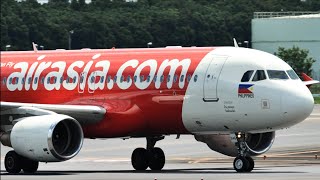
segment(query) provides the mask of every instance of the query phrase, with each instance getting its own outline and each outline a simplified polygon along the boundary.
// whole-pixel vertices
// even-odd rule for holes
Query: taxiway
[[[84,145],[79,155],[68,161],[60,163],[56,163],[40,164],[38,173],[32,175],[25,174],[13,175],[7,174],[3,166],[3,160],[6,153],[11,149],[1,145],[1,179],[42,180],[59,179],[63,180],[74,179],[101,179],[105,180],[109,179],[144,180],[160,180],[179,179],[183,180],[230,179],[287,179],[319,179],[320,175],[320,107],[318,104],[309,118],[303,122],[295,126],[285,130],[277,131],[275,143],[269,152],[263,155],[255,158],[256,164],[255,168],[252,173],[247,173],[239,174],[234,171],[232,165],[233,158],[227,157],[210,150],[204,143],[197,142],[192,136],[183,136],[179,139],[175,139],[175,136],[170,136],[157,143],[157,146],[162,148],[166,155],[167,160],[163,171],[151,171],[137,172],[132,170],[130,159],[132,151],[136,148],[145,146],[145,139],[130,139],[126,140],[116,139],[94,140],[85,140]]]

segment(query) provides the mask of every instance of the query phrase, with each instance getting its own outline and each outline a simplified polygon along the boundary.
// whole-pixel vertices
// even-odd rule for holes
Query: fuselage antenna
[[[37,47],[38,45],[33,42],[32,43],[32,44],[34,52],[37,52],[38,51]]]
[[[237,47],[239,47],[237,42],[235,38],[233,38],[234,46],[235,47],[239,48]]]

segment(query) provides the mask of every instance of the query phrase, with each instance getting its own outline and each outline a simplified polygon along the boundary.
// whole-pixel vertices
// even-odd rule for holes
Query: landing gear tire
[[[247,172],[247,171],[249,168],[249,160],[248,162],[247,158],[243,157],[239,156],[241,157],[236,157],[233,163],[234,169],[238,172]]]
[[[251,158],[253,157],[247,156],[246,158],[249,163],[249,166],[246,172],[251,172],[254,168],[255,164],[253,159]]]
[[[165,155],[162,149],[157,147],[154,148],[150,150],[149,151],[149,158],[148,156],[149,162],[149,168],[152,170],[160,170],[164,167],[165,163]]]
[[[39,162],[35,161],[25,158],[23,160],[22,166],[23,164],[22,168],[25,174],[26,173],[35,173],[37,171],[39,164]]]
[[[23,158],[14,151],[10,151],[6,154],[5,159],[5,168],[8,173],[11,173],[16,174],[20,172],[22,168],[21,167],[21,158]]]
[[[131,157],[131,161],[132,165],[135,170],[141,170],[139,171],[146,170],[148,167],[148,151],[144,148],[138,148],[134,150]]]

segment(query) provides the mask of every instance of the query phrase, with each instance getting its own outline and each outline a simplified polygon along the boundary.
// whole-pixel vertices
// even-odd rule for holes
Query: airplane
[[[253,156],[261,155],[270,149],[275,139],[275,131],[288,128],[306,119],[312,112],[314,105],[314,99],[307,86],[320,82],[315,80],[303,82],[289,65],[279,58],[271,54],[253,49],[237,47],[168,47],[163,48],[118,49],[45,50],[1,52],[1,113],[0,140],[2,144],[14,148],[6,154],[4,162],[6,171],[10,173],[36,173],[40,162],[59,162],[68,160],[76,156],[81,149],[84,138],[146,138],[146,148],[138,147],[132,152],[131,161],[134,170],[162,170],[165,164],[165,155],[162,149],[154,145],[169,135],[194,135],[196,140],[207,144],[209,148],[225,155],[235,157],[233,165],[236,172],[250,172],[255,168]]]

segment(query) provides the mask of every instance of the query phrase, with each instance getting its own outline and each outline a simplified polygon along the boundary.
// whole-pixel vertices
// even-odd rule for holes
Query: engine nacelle
[[[236,136],[235,135],[231,135],[227,134],[229,135],[195,135],[195,140],[203,142],[207,144],[209,148],[222,154],[229,156],[236,157],[238,154],[237,146],[235,144],[236,140]],[[249,155],[254,156],[262,154],[268,151],[271,147],[274,141],[275,136],[275,132],[266,132],[268,133],[246,134],[246,146],[248,150]]]
[[[69,116],[58,114],[49,115],[35,116],[27,117],[17,122],[13,127],[11,132],[10,137],[11,144],[14,150],[19,154],[23,156],[36,161],[45,162],[55,162],[64,161],[72,158],[79,153],[83,143],[83,133],[82,129],[80,125],[76,120]]]

